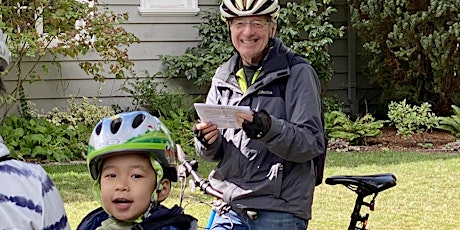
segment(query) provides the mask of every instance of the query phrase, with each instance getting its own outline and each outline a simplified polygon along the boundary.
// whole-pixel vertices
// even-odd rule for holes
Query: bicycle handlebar
[[[178,176],[179,180],[185,180],[191,174],[196,187],[197,185],[205,194],[209,194],[218,199],[217,201],[213,202],[213,210],[219,215],[223,215],[229,212],[232,207],[223,200],[223,194],[219,191],[215,189],[211,186],[209,181],[201,177],[197,171],[198,167],[198,161],[194,160],[187,160],[186,154],[182,149],[180,145],[177,145],[177,157],[181,163],[178,169]],[[258,218],[258,212],[251,210],[244,210],[245,214],[250,218],[254,220]]]
[[[188,161],[185,153],[180,146],[181,145],[177,145],[177,150],[178,158],[181,163],[178,170],[178,175],[179,179],[186,179],[190,174],[193,178],[195,185],[199,187],[201,191],[202,191],[206,194],[209,194],[215,197],[215,198],[222,199],[223,197],[222,193],[211,186],[209,181],[201,177],[199,173],[197,171],[198,165],[198,161],[194,160]]]

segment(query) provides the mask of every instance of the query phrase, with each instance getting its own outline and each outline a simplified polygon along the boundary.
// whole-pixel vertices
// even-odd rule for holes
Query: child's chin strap
[[[161,181],[163,179],[164,173],[163,168],[159,162],[152,156],[150,157],[151,163],[151,164],[156,174],[156,187],[152,194],[151,199],[150,205],[149,207],[144,214],[137,218],[134,222],[139,223],[151,215],[151,210],[155,210],[157,208],[158,204],[158,194],[163,188]]]

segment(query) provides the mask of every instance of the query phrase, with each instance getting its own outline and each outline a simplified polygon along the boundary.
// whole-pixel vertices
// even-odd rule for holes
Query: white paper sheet
[[[217,125],[217,127],[221,129],[230,128],[240,128],[236,120],[235,113],[240,112],[251,113],[250,106],[238,106],[216,105],[212,105],[201,103],[194,103],[194,106],[201,121],[206,122],[210,122]]]

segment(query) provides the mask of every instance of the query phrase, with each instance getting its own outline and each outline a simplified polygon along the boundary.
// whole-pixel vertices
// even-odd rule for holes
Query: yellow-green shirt
[[[239,69],[236,74],[237,80],[237,81],[243,93],[245,93],[246,92],[248,87],[249,87],[245,77],[244,68]],[[260,66],[254,74],[250,83],[251,84],[253,84],[256,80],[259,75],[260,75],[261,71],[261,67]]]

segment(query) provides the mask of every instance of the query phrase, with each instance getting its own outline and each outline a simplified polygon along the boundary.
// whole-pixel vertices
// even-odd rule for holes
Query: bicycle
[[[381,173],[383,174],[359,175],[337,175],[326,178],[324,183],[331,185],[342,185],[356,193],[357,197],[356,196],[354,207],[350,219],[348,230],[366,230],[370,214],[368,212],[364,215],[361,214],[361,210],[363,206],[368,207],[370,211],[374,211],[376,197],[379,193],[395,186],[396,186],[396,176],[391,173]],[[198,170],[198,162],[194,159],[190,160],[186,159],[186,155],[178,145],[178,157],[181,163],[180,163],[178,171],[178,176],[181,183],[185,183],[186,179],[190,176],[193,178],[194,186],[199,187],[203,193],[211,195],[218,199],[212,202],[213,205],[206,229],[210,229],[214,215],[224,215],[231,210],[231,206],[222,200],[222,193],[213,188],[208,180],[201,177],[197,170]],[[253,211],[247,211],[248,218],[257,219],[257,212]],[[365,198],[372,195],[373,196],[370,202],[366,202]],[[181,189],[181,202],[183,195],[183,189]]]

